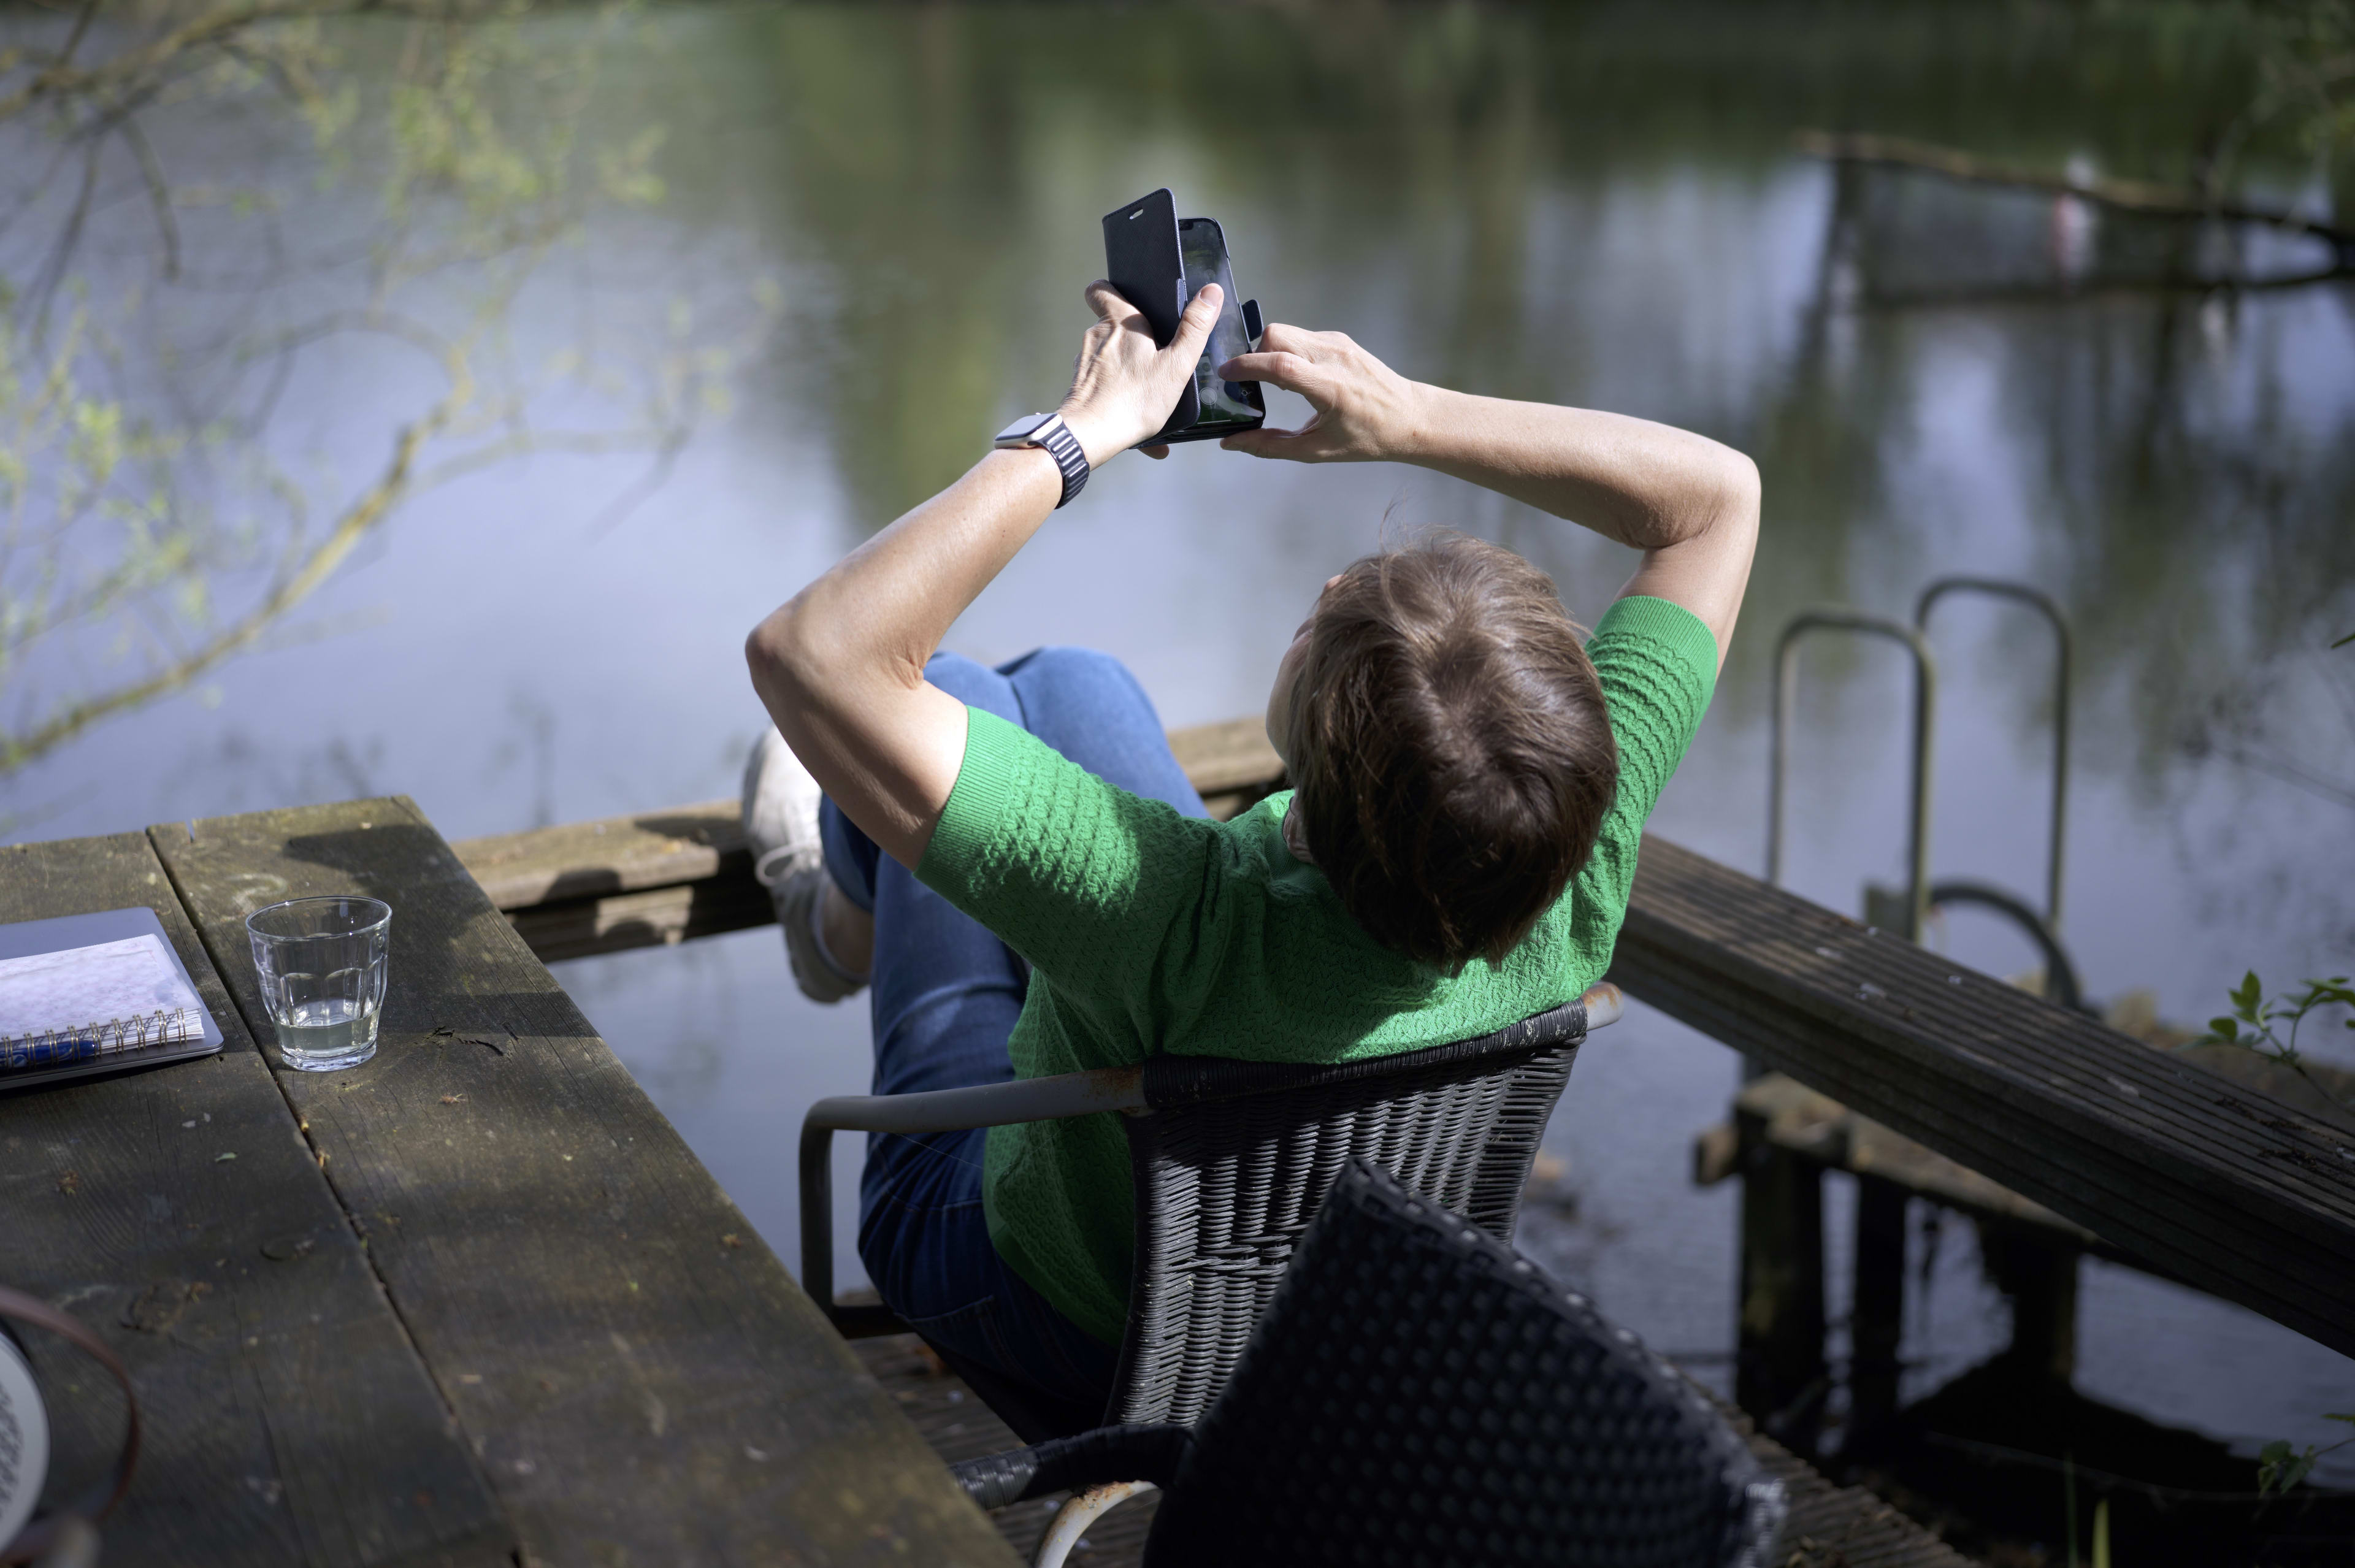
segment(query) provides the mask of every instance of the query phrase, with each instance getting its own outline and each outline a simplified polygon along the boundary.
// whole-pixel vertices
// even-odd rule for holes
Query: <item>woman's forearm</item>
[[[1705,437],[1657,422],[1608,412],[1480,397],[1418,384],[1397,437],[1399,458],[1475,483],[1646,551],[1683,545],[1747,509],[1753,522],[1758,477],[1748,457]]]
[[[1478,397],[1416,385],[1401,400],[1403,417],[1395,424],[1394,455],[1499,492],[1645,552],[1624,592],[1668,599],[1689,610],[1710,628],[1721,662],[1729,650],[1754,557],[1761,506],[1760,476],[1749,457],[1708,438],[1657,422],[1607,412]]]
[[[991,452],[948,488],[904,515],[814,581],[763,621],[752,634],[757,679],[763,675],[792,683],[792,696],[832,706],[854,700],[879,686],[913,687],[947,628],[1031,537],[1055,507],[1060,479],[1053,462],[1042,450]]]
[[[923,669],[950,626],[1036,532],[1063,496],[1061,471],[1043,449],[993,451],[945,491],[900,518],[765,618],[746,639],[746,655],[753,682],[781,734],[826,794],[888,854],[912,869],[921,859],[961,770],[966,737],[964,707],[926,682]],[[1060,417],[1092,467],[1156,432],[1176,404],[1221,304],[1216,287],[1207,288],[1188,305],[1172,344],[1156,348],[1144,319],[1101,281],[1088,291],[1099,322],[1086,334]]]
[[[1263,428],[1225,438],[1227,449],[1300,462],[1405,461],[1467,480],[1589,528],[1646,553],[1629,591],[1672,598],[1705,620],[1724,649],[1732,634],[1756,539],[1760,490],[1756,468],[1746,456],[1705,437],[1629,416],[1463,394],[1409,380],[1340,332],[1315,332],[1272,322],[1254,352],[1229,360],[1220,372],[1231,379],[1263,381],[1303,396],[1315,416],[1298,429]]]
[[[888,852],[911,864],[919,858],[961,766],[964,738],[960,707],[924,682],[923,669],[950,625],[1034,534],[1057,505],[1062,481],[1053,460],[1039,449],[991,453],[943,492],[900,517],[763,620],[746,641],[753,684],[787,742],[829,794],[840,801],[873,801],[863,809],[847,805],[858,824]]]

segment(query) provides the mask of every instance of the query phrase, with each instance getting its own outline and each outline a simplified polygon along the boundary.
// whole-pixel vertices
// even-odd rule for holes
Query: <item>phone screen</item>
[[[1264,407],[1257,384],[1227,381],[1217,375],[1217,367],[1250,349],[1221,229],[1213,219],[1190,219],[1180,221],[1178,229],[1185,292],[1188,301],[1206,284],[1217,283],[1223,293],[1221,311],[1194,376],[1201,414],[1193,428],[1234,424],[1257,424],[1264,419]]]

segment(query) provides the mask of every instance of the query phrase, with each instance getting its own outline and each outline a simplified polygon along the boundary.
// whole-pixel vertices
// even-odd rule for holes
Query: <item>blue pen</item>
[[[157,1009],[154,1014],[83,1026],[80,1029],[54,1030],[0,1039],[0,1072],[69,1064],[142,1047],[180,1042],[200,1037],[201,1030],[188,1008]]]
[[[74,1036],[64,1039],[48,1039],[28,1045],[16,1041],[0,1050],[0,1070],[55,1065],[87,1060],[98,1056],[103,1048],[96,1036]]]

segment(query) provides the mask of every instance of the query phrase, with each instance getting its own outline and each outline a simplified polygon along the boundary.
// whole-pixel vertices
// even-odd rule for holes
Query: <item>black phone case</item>
[[[1173,194],[1165,187],[1103,217],[1108,282],[1145,317],[1157,347],[1166,347],[1174,337],[1185,303],[1183,266]],[[1190,379],[1158,442],[1194,423],[1200,416],[1199,401]]]
[[[1188,297],[1174,197],[1165,187],[1103,217],[1108,282],[1146,317],[1157,347],[1167,347],[1174,336]],[[1218,439],[1249,426],[1223,423],[1199,431],[1191,429],[1201,418],[1201,406],[1194,382],[1189,379],[1163,430],[1142,445]],[[1253,299],[1240,306],[1253,347],[1259,334],[1254,325],[1261,315]]]

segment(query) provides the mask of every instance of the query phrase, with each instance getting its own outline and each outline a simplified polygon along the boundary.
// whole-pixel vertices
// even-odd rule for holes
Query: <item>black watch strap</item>
[[[1029,446],[1043,450],[1054,461],[1061,475],[1062,488],[1058,508],[1069,504],[1083,489],[1092,469],[1078,439],[1058,414],[1047,414],[1027,431],[1022,428],[1030,421],[1019,421],[995,443],[1001,447]]]

